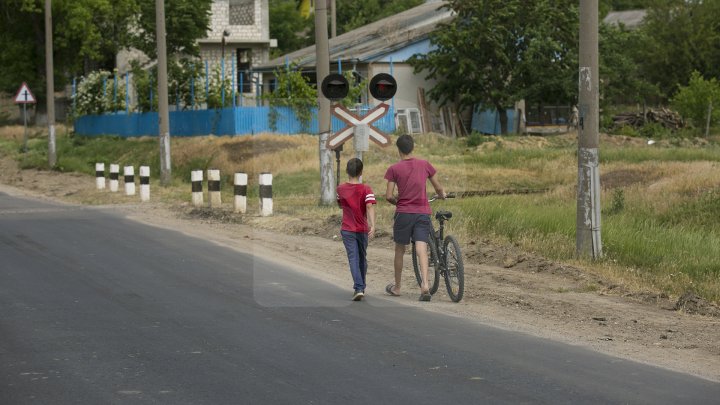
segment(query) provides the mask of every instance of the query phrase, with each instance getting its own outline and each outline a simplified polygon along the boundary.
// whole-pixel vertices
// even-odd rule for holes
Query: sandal
[[[386,286],[385,290],[388,295],[395,296],[399,296],[402,294],[399,294],[393,291],[395,284],[393,283],[391,283]]]
[[[420,294],[419,301],[431,301],[432,294],[431,296],[430,292],[424,292]]]

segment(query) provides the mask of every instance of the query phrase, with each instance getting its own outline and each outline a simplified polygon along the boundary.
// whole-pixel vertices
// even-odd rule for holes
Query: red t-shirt
[[[363,233],[369,233],[369,228],[366,216],[367,210],[367,204],[376,204],[375,196],[372,190],[368,185],[362,184],[343,183],[337,187],[337,199],[338,203],[343,210],[343,217],[341,230]]]
[[[394,164],[388,168],[384,178],[389,181],[397,183],[398,192],[398,201],[396,207],[396,212],[401,213],[432,214],[427,195],[426,186],[428,178],[432,177],[436,172],[435,168],[427,161],[422,159],[410,158]]]

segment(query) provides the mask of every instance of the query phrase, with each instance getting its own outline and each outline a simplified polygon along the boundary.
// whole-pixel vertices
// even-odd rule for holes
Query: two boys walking
[[[385,199],[396,207],[393,229],[393,239],[395,243],[395,255],[394,260],[395,282],[387,285],[385,290],[388,295],[401,296],[400,290],[404,253],[407,245],[415,241],[422,278],[420,301],[430,301],[431,297],[428,284],[428,257],[426,244],[432,231],[431,212],[427,197],[426,184],[429,179],[439,198],[445,198],[446,194],[436,178],[436,169],[427,161],[413,157],[414,141],[410,135],[401,135],[396,143],[401,160],[389,167],[384,177],[387,181]],[[375,196],[370,187],[360,182],[363,168],[362,160],[354,158],[347,162],[346,170],[350,180],[337,187],[338,203],[343,210],[343,218],[341,233],[347,254],[354,285],[353,301],[363,300],[366,284],[367,262],[366,256],[368,240],[373,238],[375,233]],[[398,194],[394,195],[396,186]]]

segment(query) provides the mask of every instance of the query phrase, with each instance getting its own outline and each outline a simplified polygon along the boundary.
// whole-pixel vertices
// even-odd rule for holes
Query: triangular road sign
[[[14,99],[14,103],[18,104],[37,103],[34,96],[25,82],[23,82]]]

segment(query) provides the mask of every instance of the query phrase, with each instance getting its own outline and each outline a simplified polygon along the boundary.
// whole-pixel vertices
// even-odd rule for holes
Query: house
[[[211,67],[219,66],[224,58],[228,75],[234,65],[238,79],[235,83],[240,83],[239,78],[241,74],[248,78],[254,66],[268,61],[270,48],[276,46],[276,41],[269,38],[269,9],[268,0],[214,0],[211,5],[211,12],[209,29],[205,38],[198,40],[201,60],[208,62]],[[117,57],[117,65],[120,75],[130,71],[130,60],[140,60],[143,64],[149,61],[147,57],[138,50],[123,50]],[[253,91],[249,81],[244,90],[249,93]],[[262,75],[255,75],[253,80],[262,81]]]
[[[441,110],[424,97],[424,90],[432,87],[434,82],[425,80],[425,73],[415,74],[408,61],[413,55],[427,53],[432,49],[428,35],[441,23],[449,21],[452,17],[452,12],[446,8],[442,8],[445,2],[432,0],[416,7],[345,33],[329,40],[330,66],[331,71],[353,71],[359,79],[368,79],[380,72],[393,74],[398,83],[398,90],[391,103],[396,115],[398,127],[410,133],[429,132],[445,132],[446,122],[456,119],[449,111]],[[313,45],[257,65],[252,69],[263,74],[266,80],[262,90],[270,92],[275,70],[284,68],[288,63],[295,63],[310,79],[311,83],[317,83],[315,46]],[[372,99],[369,95],[370,99],[362,100],[364,104],[376,105],[380,102]]]
[[[635,29],[642,25],[643,21],[647,14],[647,10],[638,10],[614,11],[609,12],[603,20],[603,23],[610,25],[621,25],[629,29]]]

